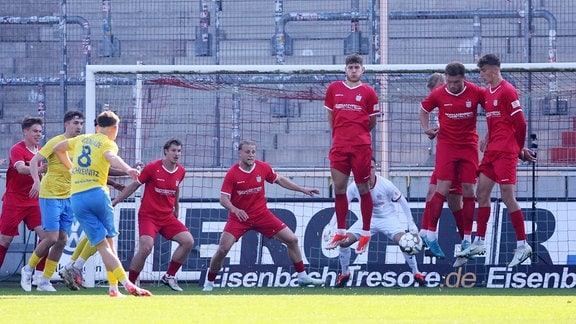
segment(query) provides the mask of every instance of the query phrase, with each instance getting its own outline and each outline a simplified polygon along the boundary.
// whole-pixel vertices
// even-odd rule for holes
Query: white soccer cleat
[[[481,255],[485,254],[486,250],[485,241],[483,240],[476,240],[467,248],[464,250],[457,253],[456,252],[456,256],[461,257],[465,257],[469,258],[475,255]]]
[[[172,290],[177,291],[182,291],[184,290],[180,287],[179,286],[177,280],[175,276],[171,276],[167,274],[166,274],[162,277],[161,281],[164,285],[169,286]]]
[[[214,287],[213,283],[206,282],[204,285],[203,289],[201,290],[204,292],[210,292],[212,291]]]
[[[306,277],[298,279],[298,284],[300,287],[313,286],[322,286],[324,283],[324,281],[320,279],[315,279],[308,276],[306,276]]]
[[[32,289],[32,272],[29,272],[25,270],[25,268],[24,266],[21,270],[21,279],[20,283],[23,290],[27,292],[30,292]]]
[[[526,243],[523,244],[523,245],[515,249],[515,251],[514,256],[512,260],[509,264],[508,267],[513,267],[520,264],[530,257],[532,254],[532,248]]]
[[[46,292],[54,292],[58,291],[54,288],[49,280],[43,280],[43,281],[39,283],[37,287],[37,291]]]
[[[453,267],[457,268],[462,266],[470,260],[466,257],[457,257],[453,265]]]

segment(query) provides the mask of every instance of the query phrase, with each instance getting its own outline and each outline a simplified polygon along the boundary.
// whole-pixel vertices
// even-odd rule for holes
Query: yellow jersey
[[[54,146],[60,142],[67,139],[63,133],[50,139],[42,148],[38,153],[44,157],[47,161],[47,173],[42,177],[39,196],[41,198],[65,199],[70,197],[71,181],[71,175],[69,171],[60,161],[57,156],[53,151]],[[68,151],[69,156],[73,156],[72,149]]]
[[[118,153],[118,148],[117,144],[105,135],[100,133],[81,135],[67,141],[73,152],[73,165],[71,171],[71,194],[82,192],[97,187],[103,187],[108,193],[107,181],[110,164],[108,160],[104,157],[104,152],[111,151],[116,154]]]

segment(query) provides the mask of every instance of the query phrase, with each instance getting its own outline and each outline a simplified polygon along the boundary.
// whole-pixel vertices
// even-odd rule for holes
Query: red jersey
[[[463,90],[457,94],[450,93],[446,86],[440,87],[432,91],[421,103],[421,107],[425,112],[430,112],[438,107],[438,118],[440,126],[440,130],[437,137],[438,141],[438,145],[445,144],[470,144],[477,145],[478,141],[478,137],[476,129],[478,106],[484,104],[484,89],[472,83],[465,81]]]
[[[507,152],[515,154],[519,153],[524,144],[526,123],[522,111],[520,101],[516,90],[507,80],[503,80],[496,88],[487,87],[486,91],[485,104],[486,117],[488,129],[488,145],[486,151],[496,151]]]
[[[138,182],[145,185],[142,201],[139,212],[149,215],[157,215],[162,217],[168,214],[172,214],[174,209],[177,197],[176,194],[179,187],[183,180],[186,172],[182,165],[177,164],[175,170],[171,171],[166,170],[163,165],[161,160],[156,160],[146,165],[141,172],[138,178]]]
[[[27,166],[29,166],[32,159],[36,153],[27,148],[24,141],[21,141],[12,146],[10,150],[9,166],[8,167],[6,177],[6,190],[2,199],[3,203],[9,203],[17,206],[26,207],[38,205],[38,198],[29,198],[29,192],[34,182],[31,176],[18,173],[14,165],[22,161]],[[36,150],[40,150],[39,146]]]
[[[327,90],[324,105],[326,109],[332,111],[332,142],[333,147],[346,147],[360,145],[371,144],[371,136],[369,127],[370,121],[370,117],[379,114],[377,95],[373,88],[365,84],[361,84],[355,87],[351,88],[343,81],[331,82]]]
[[[221,193],[226,194],[230,196],[231,202],[234,206],[245,211],[251,217],[256,216],[267,210],[265,191],[265,181],[272,183],[276,181],[278,176],[269,164],[263,161],[255,160],[252,170],[248,171],[241,169],[238,162],[230,168],[227,173],[222,184]]]

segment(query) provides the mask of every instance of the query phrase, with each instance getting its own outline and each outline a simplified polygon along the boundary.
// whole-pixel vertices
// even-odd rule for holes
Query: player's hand
[[[312,197],[316,194],[320,194],[320,191],[318,189],[314,188],[303,188],[303,193],[311,197]]]
[[[244,210],[238,209],[237,210],[233,212],[239,220],[243,222],[244,221],[248,220],[249,216],[248,215]]]
[[[38,171],[39,175],[46,173],[47,169],[47,164],[45,163],[41,163],[43,164],[39,167]]]
[[[424,132],[428,137],[431,140],[433,140],[437,135],[439,131],[439,128],[430,128],[426,130]]]
[[[29,197],[31,198],[35,198],[39,196],[39,191],[40,183],[34,182],[29,192]]]
[[[533,162],[534,162],[537,160],[535,152],[527,148],[522,148],[521,153],[520,151],[519,157],[522,161]]]
[[[126,171],[126,172],[129,177],[134,180],[138,180],[137,179],[139,175],[139,171],[137,169],[131,168]]]

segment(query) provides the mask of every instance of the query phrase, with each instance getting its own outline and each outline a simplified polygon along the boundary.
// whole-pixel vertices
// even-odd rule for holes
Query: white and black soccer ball
[[[410,233],[410,232],[402,235],[398,243],[401,251],[410,255],[418,254],[422,250],[423,246],[423,242],[421,238],[418,234]]]

